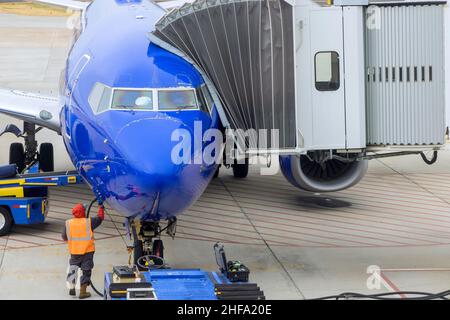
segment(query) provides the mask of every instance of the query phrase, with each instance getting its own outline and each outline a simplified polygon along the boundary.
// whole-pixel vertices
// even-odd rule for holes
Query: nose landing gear
[[[165,268],[164,253],[164,245],[161,236],[164,231],[170,236],[174,238],[176,231],[176,218],[173,218],[168,221],[167,227],[161,228],[160,222],[139,222],[141,223],[132,222],[131,225],[133,240],[133,264],[137,266],[141,270],[158,269]]]

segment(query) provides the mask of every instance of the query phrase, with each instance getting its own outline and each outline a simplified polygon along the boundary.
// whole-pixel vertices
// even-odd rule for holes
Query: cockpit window
[[[97,82],[92,89],[88,99],[90,105],[93,111],[97,114],[108,110],[153,111],[159,111],[202,110],[206,112],[211,111],[213,103],[210,94],[204,85],[196,89],[190,88],[169,88],[146,88],[142,89],[132,88],[113,88]]]
[[[197,89],[197,98],[200,105],[200,108],[202,111],[209,112],[213,109],[214,103],[210,93],[206,85],[203,85]]]
[[[95,113],[99,113],[105,111],[109,109],[112,91],[112,89],[100,83],[96,83],[93,88],[88,100],[91,107],[94,112]]]
[[[196,90],[197,98],[200,109],[201,110],[205,112],[209,112],[209,111],[204,95],[203,97],[203,92],[199,89]]]
[[[214,105],[214,103],[213,99],[209,90],[206,86],[207,85],[203,85],[201,88],[202,91],[206,101],[209,109],[212,109]]]
[[[160,90],[158,93],[158,109],[162,111],[173,110],[187,110],[198,109],[198,107],[196,98],[196,94],[194,90]]]
[[[103,92],[97,111],[99,113],[108,110],[110,105],[111,98],[112,92],[112,88],[108,87],[107,86]]]
[[[148,110],[153,110],[153,91],[149,90],[141,90],[119,89],[115,89],[114,91],[112,104],[111,107],[113,109],[125,109]]]

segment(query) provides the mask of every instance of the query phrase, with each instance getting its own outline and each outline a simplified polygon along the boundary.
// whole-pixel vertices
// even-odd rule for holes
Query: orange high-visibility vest
[[[91,252],[95,252],[94,238],[90,218],[74,218],[66,221],[66,232],[68,240],[68,244],[70,253],[74,255],[82,255]]]

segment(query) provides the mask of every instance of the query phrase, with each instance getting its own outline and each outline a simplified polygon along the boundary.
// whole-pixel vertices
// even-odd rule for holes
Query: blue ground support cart
[[[265,300],[264,292],[255,283],[241,282],[230,282],[225,275],[219,272],[210,272],[199,269],[159,269],[140,272],[139,275],[129,276],[119,276],[114,272],[105,274],[103,298],[109,300],[237,300]]]
[[[0,236],[7,235],[14,224],[19,225],[26,225],[43,223],[47,215],[49,206],[48,203],[48,188],[54,186],[63,186],[77,184],[83,181],[80,175],[76,172],[67,172],[29,173],[20,175],[16,174],[17,170],[14,165],[0,167]]]
[[[125,266],[114,267],[113,272],[105,273],[103,299],[118,300],[237,300],[261,300],[265,299],[264,293],[257,284],[248,282],[250,270],[238,261],[227,261],[223,245],[218,243],[213,247],[220,272],[210,272],[199,269],[179,269],[161,268],[139,271],[137,267]],[[245,271],[245,275],[236,276],[236,266],[238,262]]]
[[[114,273],[105,273],[105,283],[104,298],[110,300],[216,300],[214,281],[221,283],[226,282],[226,279],[216,272],[208,272],[198,269],[163,269],[161,270],[153,270],[141,272],[141,276],[138,282],[131,283],[126,281],[119,283],[115,278],[118,276]]]

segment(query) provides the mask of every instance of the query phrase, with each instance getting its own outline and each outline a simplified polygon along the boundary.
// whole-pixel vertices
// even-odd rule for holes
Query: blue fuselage
[[[138,217],[144,220],[157,221],[175,216],[183,212],[200,197],[214,175],[217,165],[195,164],[175,164],[170,156],[177,142],[170,139],[175,129],[187,129],[194,137],[194,122],[200,121],[203,131],[221,126],[215,107],[209,112],[198,110],[169,111],[109,110],[98,113],[93,110],[89,99],[96,82],[112,88],[199,88],[205,81],[193,66],[181,58],[151,43],[147,36],[158,19],[165,14],[164,10],[147,1],[101,0],[95,2],[88,8],[86,28],[73,47],[69,56],[65,73],[64,104],[61,115],[62,133],[67,150],[75,166],[100,200],[104,200],[118,212],[126,217]],[[195,157],[200,151],[193,147],[191,157]]]

